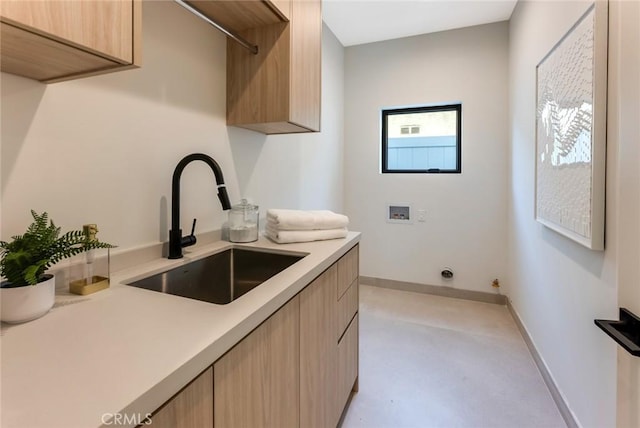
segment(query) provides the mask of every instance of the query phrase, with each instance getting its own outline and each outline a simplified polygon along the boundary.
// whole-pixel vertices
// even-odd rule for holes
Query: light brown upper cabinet
[[[48,83],[110,72],[139,66],[141,58],[141,0],[105,0],[101,1],[55,0],[26,1],[22,0],[2,0],[0,10],[1,70]]]
[[[190,0],[186,2],[227,30],[237,33],[243,30],[274,24],[289,20],[290,12],[290,0],[242,0],[238,1],[220,0]]]
[[[227,124],[269,134],[316,132],[320,130],[322,24],[320,0],[226,1],[201,1],[188,2],[210,18],[259,48],[255,55],[230,38],[227,43]]]

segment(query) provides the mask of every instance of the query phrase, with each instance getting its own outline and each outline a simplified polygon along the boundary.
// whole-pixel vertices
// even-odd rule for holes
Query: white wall
[[[201,152],[212,155],[222,167],[232,203],[237,203],[243,195],[260,205],[263,216],[266,208],[325,208],[341,211],[343,200],[343,87],[344,49],[328,28],[324,26],[323,47],[322,133],[306,135],[270,136],[225,126],[226,40],[223,35],[172,2],[143,2],[143,66],[139,69],[49,85],[5,73],[1,74],[2,136],[2,240],[22,232],[30,221],[30,210],[47,211],[62,229],[79,228],[85,223],[96,222],[100,229],[99,238],[116,244],[124,249],[167,240],[170,225],[171,177],[176,164],[186,153]],[[192,218],[197,216],[199,232],[218,229],[227,218],[218,201],[212,173],[203,162],[188,165],[182,177],[182,228],[189,231]]]
[[[588,8],[589,2],[519,2],[510,21],[510,158],[508,276],[508,294],[551,374],[579,424],[585,427],[611,427],[615,425],[616,380],[616,351],[612,341],[593,324],[596,318],[617,319],[616,290],[616,178],[617,148],[614,141],[609,141],[607,153],[607,201],[606,250],[602,252],[592,251],[544,227],[534,220],[535,138],[535,66]]]
[[[618,306],[626,308],[636,314],[640,314],[640,131],[640,25],[640,1],[612,1],[609,8],[610,18],[610,29],[609,40],[611,45],[609,67],[610,82],[609,87],[610,99],[609,108],[608,141],[618,146],[617,184],[617,220],[619,227],[619,233],[617,237],[617,252]],[[617,349],[617,427],[640,427],[640,361],[610,340],[609,347]]]
[[[361,275],[433,285],[446,285],[463,289],[492,292],[491,281],[505,275],[507,151],[507,133],[508,27],[505,22],[345,48],[345,204],[352,228],[363,232],[361,251]],[[462,174],[380,174],[380,109],[384,107],[456,102],[462,102],[463,116],[462,145]],[[418,209],[426,209],[427,222],[408,225],[389,224],[385,220],[386,203],[412,203],[414,218]],[[444,266],[453,268],[455,275],[453,281],[443,282],[440,273]]]

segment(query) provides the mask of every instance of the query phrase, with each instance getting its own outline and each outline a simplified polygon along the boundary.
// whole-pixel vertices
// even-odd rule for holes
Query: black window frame
[[[462,170],[462,103],[451,104],[387,109],[381,109],[381,116],[382,120],[381,127],[382,148],[381,159],[382,173],[416,173],[420,174],[431,173],[460,174]],[[456,169],[439,169],[435,168],[431,169],[388,169],[388,139],[387,120],[388,116],[393,115],[415,113],[423,113],[438,112],[441,111],[455,111],[457,115],[456,134]]]

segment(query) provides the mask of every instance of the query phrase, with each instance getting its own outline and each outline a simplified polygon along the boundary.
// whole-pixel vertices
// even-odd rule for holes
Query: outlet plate
[[[387,204],[385,216],[388,223],[405,224],[412,224],[413,222],[411,205],[404,203],[398,203],[396,204]]]
[[[417,212],[417,220],[420,222],[426,222],[426,210],[424,209],[418,209]]]

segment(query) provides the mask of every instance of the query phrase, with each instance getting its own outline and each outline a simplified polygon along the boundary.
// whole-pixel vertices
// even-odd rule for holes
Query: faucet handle
[[[197,238],[196,240],[195,231],[196,223],[197,219],[194,218],[192,225],[192,229],[190,235],[182,237],[181,240],[181,247],[187,247],[196,244]]]

